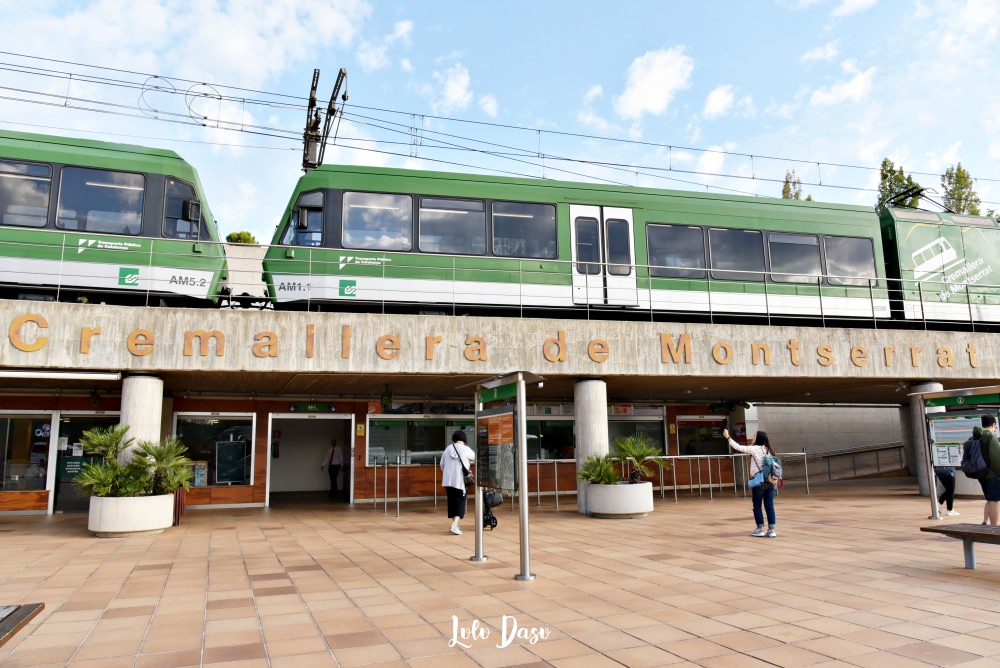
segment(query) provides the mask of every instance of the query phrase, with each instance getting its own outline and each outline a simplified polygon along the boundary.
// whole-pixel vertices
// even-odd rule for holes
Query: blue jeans
[[[762,502],[768,521],[768,527],[774,527],[776,523],[774,507],[774,499],[776,490],[773,484],[767,483],[751,488],[754,518],[758,527],[764,526],[764,515],[761,508]]]

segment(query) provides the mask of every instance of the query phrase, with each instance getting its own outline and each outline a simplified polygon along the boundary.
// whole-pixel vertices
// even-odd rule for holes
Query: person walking
[[[997,421],[994,416],[987,414],[981,416],[981,421],[983,432],[980,443],[989,468],[989,475],[980,481],[986,502],[984,509],[984,524],[996,527],[1000,521],[1000,443],[997,438]]]
[[[338,498],[338,481],[339,475],[344,463],[343,450],[339,447],[336,439],[332,439],[330,447],[323,461],[320,465],[320,468],[327,468],[330,481],[330,489],[329,496],[332,498]]]
[[[750,536],[772,538],[777,537],[774,504],[776,489],[772,482],[765,480],[761,485],[751,488],[754,519],[756,523],[756,528]],[[751,478],[763,469],[765,456],[769,454],[775,455],[765,431],[760,431],[750,440],[748,445],[740,445],[732,439],[728,429],[724,429],[722,435],[732,449],[750,455],[750,467],[749,474]],[[764,518],[765,512],[767,519],[767,528],[765,531]]]
[[[467,436],[463,430],[456,430],[452,436],[452,443],[445,450],[441,458],[440,467],[442,471],[442,484],[445,488],[447,497],[447,513],[451,522],[449,530],[452,534],[461,535],[460,520],[464,518],[467,503],[465,480],[465,471],[471,467],[475,457],[475,452],[466,444]]]
[[[935,475],[944,489],[938,497],[938,503],[943,506],[941,513],[950,516],[958,516],[960,512],[953,510],[954,497],[956,485],[955,474],[955,469],[950,466],[934,466]]]

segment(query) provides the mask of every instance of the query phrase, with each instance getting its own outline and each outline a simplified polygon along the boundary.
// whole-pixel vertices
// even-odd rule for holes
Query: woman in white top
[[[751,535],[755,537],[776,537],[776,520],[774,507],[775,485],[768,481],[764,481],[761,485],[751,488],[754,518],[757,526]],[[749,474],[751,478],[763,468],[765,455],[775,455],[765,431],[758,431],[755,437],[748,439],[748,445],[740,445],[731,438],[728,429],[724,429],[722,434],[732,449],[750,455],[750,467]],[[764,527],[764,512],[766,512],[768,525],[766,531]]]
[[[460,519],[464,518],[466,510],[466,491],[463,467],[469,470],[475,458],[475,453],[466,443],[467,437],[464,431],[458,430],[452,434],[452,444],[446,448],[441,458],[440,467],[442,471],[442,484],[445,488],[447,496],[448,517],[452,520],[449,531],[457,536],[462,534],[459,524]]]

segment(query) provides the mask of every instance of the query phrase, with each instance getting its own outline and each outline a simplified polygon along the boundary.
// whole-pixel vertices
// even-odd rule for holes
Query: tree
[[[941,185],[944,190],[943,199],[944,205],[953,212],[960,214],[979,215],[980,211],[979,207],[981,200],[973,188],[973,180],[969,172],[963,168],[960,162],[955,166],[950,166],[941,177]]]
[[[248,231],[241,231],[228,234],[226,238],[227,242],[231,243],[254,244],[258,243],[254,236]]]
[[[912,188],[918,188],[919,184],[910,176],[906,174],[901,166],[897,169],[892,161],[887,157],[882,160],[880,171],[880,179],[876,209],[881,212],[889,199]],[[919,203],[919,194],[914,193],[896,205],[911,208],[917,208]]]
[[[782,190],[782,199],[801,199],[802,190],[801,181],[796,175],[794,170],[788,170],[786,173]],[[812,201],[808,198],[806,199]]]

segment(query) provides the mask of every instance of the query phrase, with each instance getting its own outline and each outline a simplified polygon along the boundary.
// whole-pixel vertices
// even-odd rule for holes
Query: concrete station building
[[[511,372],[528,371],[546,380],[528,390],[529,459],[530,490],[576,492],[575,467],[587,455],[606,451],[615,437],[642,432],[663,446],[666,455],[727,455],[720,431],[727,421],[736,433],[766,428],[779,452],[815,452],[849,446],[904,440],[914,474],[924,467],[922,429],[909,407],[911,392],[988,385],[1000,377],[1000,357],[994,334],[967,332],[574,320],[153,308],[0,300],[0,323],[7,334],[0,348],[0,417],[4,430],[0,512],[52,513],[85,510],[87,501],[74,492],[71,480],[84,458],[78,441],[84,429],[121,422],[130,426],[130,435],[151,441],[176,433],[196,463],[196,485],[187,493],[187,506],[264,506],[283,493],[328,491],[330,481],[320,466],[333,438],[350,448],[344,483],[352,503],[370,503],[385,496],[385,486],[405,500],[441,494],[435,462],[456,427],[473,432],[475,382]],[[713,484],[733,485],[733,461],[720,456],[667,472],[666,485],[689,487],[714,475]]]

